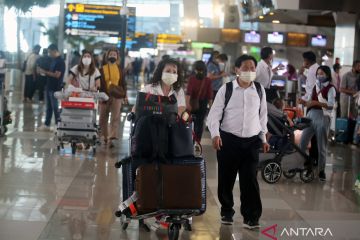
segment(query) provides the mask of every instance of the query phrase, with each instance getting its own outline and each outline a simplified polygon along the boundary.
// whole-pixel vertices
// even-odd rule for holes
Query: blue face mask
[[[318,79],[320,83],[325,83],[327,81],[327,77],[325,76],[318,76],[317,79],[317,81]]]

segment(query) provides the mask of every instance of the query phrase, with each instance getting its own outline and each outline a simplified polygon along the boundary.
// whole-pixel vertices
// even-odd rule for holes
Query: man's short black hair
[[[242,55],[236,59],[235,63],[235,67],[240,68],[240,67],[242,63],[243,62],[248,60],[252,60],[254,63],[256,68],[257,64],[257,62],[255,58],[253,56],[244,54],[245,55]]]
[[[53,44],[51,44],[48,46],[48,50],[53,51],[58,51],[58,49],[57,45]]]
[[[266,59],[272,54],[273,54],[273,49],[270,47],[265,47],[261,49],[260,56],[261,54],[261,59],[265,60]]]
[[[356,65],[360,63],[360,60],[356,60],[354,61],[353,62],[353,63],[352,67],[356,67]]]
[[[339,69],[341,69],[341,65],[339,63],[335,63],[333,66],[333,70],[336,71]]]
[[[219,55],[218,54],[217,58],[224,62],[227,62],[228,60],[228,58],[226,54],[223,53]]]
[[[316,61],[316,57],[315,53],[311,51],[306,51],[308,52],[304,52],[302,56],[304,56],[302,57],[312,63],[315,63]]]

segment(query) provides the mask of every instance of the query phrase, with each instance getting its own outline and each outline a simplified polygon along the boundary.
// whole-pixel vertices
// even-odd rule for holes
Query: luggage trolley
[[[4,78],[0,78],[0,136],[4,136],[7,131],[7,127],[6,125],[10,124],[12,121],[11,116],[11,112],[8,110],[7,105],[7,99],[5,95],[6,91],[5,87]]]
[[[129,143],[129,152],[130,156],[124,158],[115,164],[115,168],[122,168],[123,200],[115,214],[120,220],[123,230],[126,230],[131,220],[139,220],[139,226],[143,228],[147,231],[150,231],[149,227],[144,223],[145,219],[153,217],[159,217],[161,222],[169,223],[168,232],[169,239],[174,240],[178,239],[181,227],[185,224],[185,230],[191,230],[190,218],[204,213],[206,209],[206,166],[203,157],[195,157],[193,148],[191,154],[184,154],[188,156],[168,156],[164,159],[160,160],[143,157],[133,154],[137,144],[142,144],[133,140],[141,127],[139,123],[146,118],[158,117],[156,116],[150,116],[140,117],[131,112],[127,117],[127,121],[131,121],[131,127]],[[152,136],[148,136],[146,139],[139,138],[143,141],[153,141]],[[147,130],[154,127],[143,124]],[[188,128],[192,128],[192,123],[187,123]],[[189,196],[195,199],[189,200]],[[190,139],[192,145],[192,135]]]
[[[57,92],[56,97],[61,99],[61,107],[60,120],[58,123],[56,135],[57,143],[57,150],[64,149],[64,143],[70,143],[72,150],[72,154],[75,154],[77,149],[77,144],[82,143],[85,145],[85,149],[91,148],[94,155],[96,152],[96,146],[100,143],[98,134],[99,132],[99,128],[97,122],[97,100],[104,96],[103,93],[89,92],[84,91],[74,94],[67,92]]]

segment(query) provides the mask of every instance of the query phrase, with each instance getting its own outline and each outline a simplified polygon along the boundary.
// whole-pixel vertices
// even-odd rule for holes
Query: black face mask
[[[205,76],[204,77],[204,73],[196,73],[195,76],[198,80],[202,80]]]
[[[114,57],[109,57],[108,59],[111,63],[115,63],[116,62],[116,58]]]

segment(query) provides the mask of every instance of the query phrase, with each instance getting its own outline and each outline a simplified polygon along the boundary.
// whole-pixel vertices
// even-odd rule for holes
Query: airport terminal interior
[[[0,0],[0,240],[116,240],[150,239],[219,240],[288,239],[360,239],[360,60],[360,10],[358,0],[142,0],[104,1],[88,0],[18,1]],[[119,169],[119,162],[134,154],[132,141],[134,124],[128,118],[138,101],[139,92],[157,76],[155,69],[170,58],[177,62],[185,83],[183,87],[186,96],[191,77],[198,71],[194,63],[201,60],[211,76],[210,64],[220,56],[227,56],[222,69],[216,61],[221,85],[242,77],[235,63],[237,58],[244,54],[252,56],[259,63],[264,62],[263,47],[270,47],[272,59],[269,73],[271,77],[266,94],[276,92],[285,114],[289,113],[295,126],[308,116],[298,99],[306,95],[311,69],[303,64],[310,57],[303,53],[310,52],[317,58],[312,64],[327,66],[338,96],[330,115],[325,141],[325,179],[319,175],[319,159],[310,170],[303,164],[304,158],[317,159],[319,153],[311,154],[310,144],[303,155],[298,146],[304,128],[283,125],[292,132],[284,135],[287,141],[294,141],[294,146],[280,148],[285,145],[285,140],[281,141],[278,153],[273,145],[268,153],[260,153],[260,161],[257,174],[262,207],[258,228],[246,229],[241,211],[240,195],[247,197],[245,193],[240,193],[240,176],[236,178],[233,191],[235,213],[232,224],[223,224],[221,213],[221,204],[218,197],[219,161],[207,123],[211,104],[206,104],[201,142],[193,144],[194,159],[203,158],[205,165],[198,183],[204,187],[199,194],[207,209],[189,217],[179,208],[176,213],[163,211],[138,221],[132,207],[126,204],[131,211],[130,217],[123,210],[124,193],[128,190],[125,163]],[[60,122],[56,124],[53,117],[49,126],[45,124],[47,111],[57,99],[49,88],[49,79],[60,78],[51,73],[55,59],[63,59],[63,81],[67,87],[73,83],[68,77],[76,78],[73,66],[83,64],[87,53],[98,67],[109,66],[112,59],[109,49],[116,49],[121,81],[127,84],[126,97],[115,98],[111,103],[121,111],[110,110],[111,117],[106,119],[105,127],[110,126],[109,136],[118,136],[104,140],[99,122],[102,114],[100,97],[91,102],[80,96],[83,91],[59,100]],[[70,119],[78,112],[91,110],[94,114],[95,137],[84,143],[80,138],[66,138],[66,131],[65,115],[67,108],[75,112],[66,117]],[[48,72],[42,69],[40,60],[29,67],[31,56],[35,55],[38,44],[37,58],[44,57],[43,50],[48,48],[50,55]],[[99,91],[113,70],[101,70],[94,80],[84,77],[88,91],[91,81],[100,83]],[[176,182],[184,192],[185,179],[177,175]],[[344,95],[349,106],[345,114],[340,106]],[[46,87],[36,82],[45,75]],[[152,135],[143,137],[142,142],[154,140]],[[148,189],[155,196],[161,188]],[[353,78],[355,83],[339,83]],[[53,52],[58,52],[60,57],[53,58]],[[60,89],[58,93],[66,95],[67,91]],[[117,113],[119,118],[113,124],[113,118]],[[78,130],[79,135],[89,130]],[[32,85],[32,94],[26,91]],[[121,218],[117,213],[123,209]],[[317,111],[328,111],[321,107]],[[186,200],[192,197],[180,196]],[[71,105],[72,101],[81,105]]]

